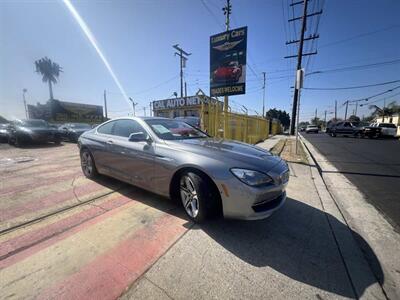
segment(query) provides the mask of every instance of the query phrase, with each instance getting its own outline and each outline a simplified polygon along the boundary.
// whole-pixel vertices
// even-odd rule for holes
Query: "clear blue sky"
[[[151,100],[169,98],[175,90],[179,93],[179,62],[171,45],[178,43],[186,50],[193,53],[189,59],[185,73],[189,94],[193,94],[199,87],[208,92],[209,52],[209,36],[224,30],[224,17],[221,10],[224,0],[133,0],[129,1],[76,1],[72,2],[89,27],[127,93],[139,103],[139,112],[143,112],[143,106],[148,107]],[[109,91],[109,109],[111,116],[126,115],[130,109],[112,78],[94,49],[62,1],[3,1],[0,6],[0,114],[9,117],[23,117],[22,88],[28,88],[27,103],[45,102],[49,98],[48,87],[34,71],[34,61],[45,56],[60,64],[64,70],[54,88],[54,97],[61,100],[86,103],[102,104],[103,90]],[[400,59],[400,1],[394,0],[323,0],[310,0],[309,12],[323,7],[324,11],[319,23],[319,31],[318,52],[309,62],[305,59],[306,73],[349,66],[370,64]],[[242,104],[261,113],[262,108],[261,71],[267,71],[266,103],[268,108],[274,107],[291,111],[292,90],[295,60],[282,59],[286,54],[295,54],[295,46],[288,48],[285,44],[286,39],[295,39],[295,30],[299,31],[300,25],[296,22],[296,28],[285,20],[294,13],[289,7],[289,0],[266,0],[262,1],[232,0],[233,10],[231,27],[248,26],[248,60],[252,69],[247,72],[247,95],[230,97],[233,109]],[[305,87],[341,87],[379,83],[400,79],[400,63],[356,71],[323,73],[308,76]],[[346,99],[355,99],[369,96],[399,85],[396,84],[352,90],[318,91],[304,90],[302,94],[301,119],[310,119],[317,107],[319,116],[323,116],[323,110],[333,111],[334,100],[339,100],[339,115],[345,113],[342,104]],[[317,18],[313,19],[307,34],[315,30]],[[359,115],[369,113],[368,108],[359,108]],[[298,6],[294,12],[296,16],[302,12]],[[305,50],[309,50],[311,43],[307,42]],[[387,102],[400,98],[388,98]]]

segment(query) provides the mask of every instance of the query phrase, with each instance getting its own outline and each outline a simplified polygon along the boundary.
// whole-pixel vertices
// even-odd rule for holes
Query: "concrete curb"
[[[316,185],[322,184],[325,188],[340,217],[339,219],[355,232],[364,238],[378,259],[383,273],[383,278],[378,278],[379,276],[375,266],[368,259],[369,254],[364,245],[360,244],[353,238],[353,242],[358,250],[357,258],[360,254],[359,260],[363,259],[368,265],[369,272],[381,282],[381,291],[388,299],[400,299],[400,294],[399,290],[400,284],[400,237],[382,215],[371,205],[367,202],[361,192],[343,175],[338,172],[336,173],[331,171],[336,169],[319,152],[316,148],[301,136],[301,140],[310,157],[309,158],[315,166],[313,176],[320,179]],[[353,273],[354,280],[353,282],[357,291],[357,277],[360,275],[357,269],[352,269],[352,258],[350,253],[348,266],[351,277]],[[373,295],[378,290],[374,287]],[[324,173],[324,170],[329,170],[330,173]],[[364,293],[363,297],[368,296]]]

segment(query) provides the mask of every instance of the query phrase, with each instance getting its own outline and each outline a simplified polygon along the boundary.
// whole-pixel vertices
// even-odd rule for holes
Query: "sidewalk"
[[[294,154],[293,140],[288,139],[282,152],[289,161],[291,173],[290,180],[287,190],[288,198],[286,203],[281,209],[268,219],[256,221],[215,220],[202,225],[196,225],[189,230],[137,281],[127,291],[121,299],[295,299],[334,299],[343,298],[386,299],[381,288],[371,271],[353,237],[356,233],[350,230],[341,216],[320,177],[314,165],[306,163]],[[263,142],[257,145],[269,149],[271,144]],[[275,144],[281,139],[274,136]]]
[[[364,237],[358,242],[374,271],[375,275],[380,281],[387,296],[391,299],[400,299],[400,235],[378,210],[368,202],[362,192],[359,190],[324,157],[313,145],[303,138],[301,138],[315,161],[321,173],[325,185],[334,198],[340,212],[344,217],[348,225],[357,235]],[[370,252],[372,252],[374,259],[370,259]],[[375,266],[378,261],[378,267]]]

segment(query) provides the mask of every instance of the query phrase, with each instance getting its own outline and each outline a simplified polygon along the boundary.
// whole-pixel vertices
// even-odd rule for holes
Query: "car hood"
[[[165,141],[169,146],[175,149],[201,155],[218,160],[219,161],[226,162],[238,167],[244,166],[251,167],[258,169],[269,169],[273,167],[281,161],[281,158],[273,155],[269,152],[263,149],[244,143],[234,141],[215,138],[202,138],[198,139],[192,139],[169,141]]]
[[[16,129],[24,131],[33,132],[43,133],[45,132],[52,133],[57,131],[58,130],[54,128],[38,127],[28,127],[20,126]]]
[[[89,128],[87,129],[72,129],[69,131],[76,133],[81,134],[92,129]]]

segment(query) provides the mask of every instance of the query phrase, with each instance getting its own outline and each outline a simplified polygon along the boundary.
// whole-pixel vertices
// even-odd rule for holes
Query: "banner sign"
[[[203,99],[198,96],[189,96],[187,97],[179,98],[175,98],[160,100],[153,101],[153,110],[158,110],[173,109],[183,107],[197,106],[202,104]],[[204,102],[206,103],[209,101],[216,101],[208,97],[204,97]]]
[[[67,102],[56,100],[51,100],[50,107],[51,105],[51,120],[58,122],[78,122],[95,123],[99,123],[103,121],[103,108],[102,106],[86,104]]]
[[[247,40],[247,27],[242,27],[214,35],[210,37],[210,96],[223,96],[245,94],[246,64]]]

